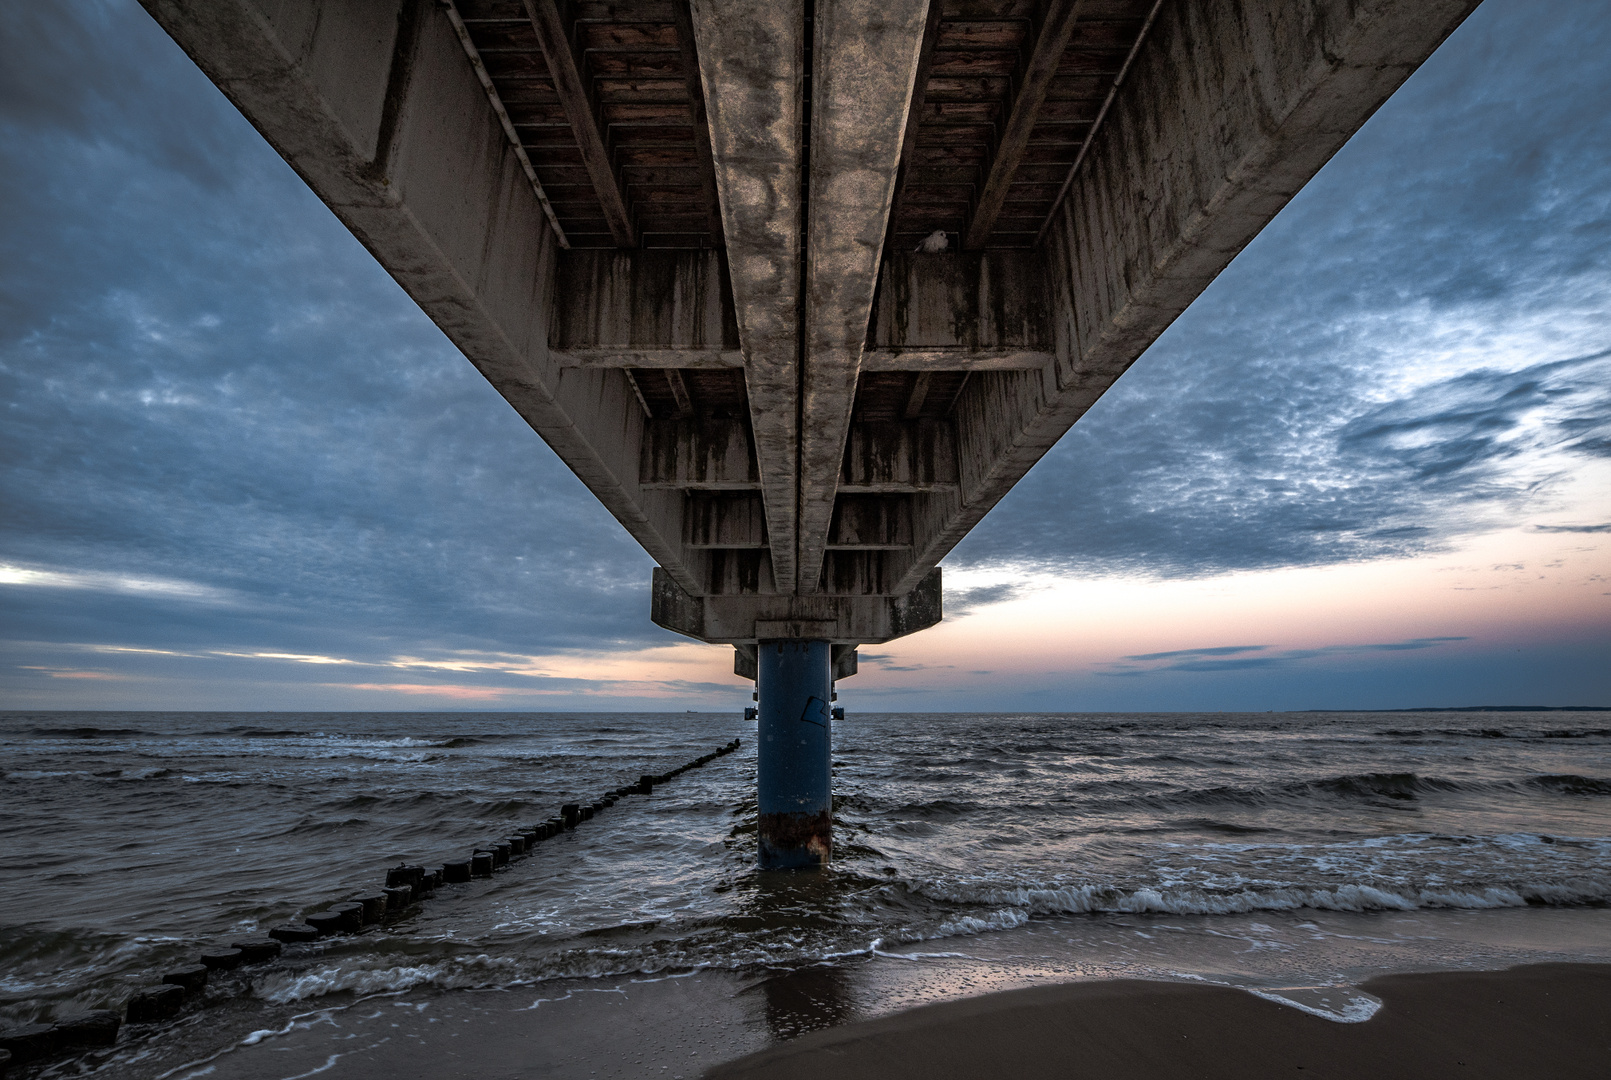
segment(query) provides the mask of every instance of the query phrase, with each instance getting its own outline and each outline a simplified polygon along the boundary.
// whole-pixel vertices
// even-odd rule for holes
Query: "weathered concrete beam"
[[[817,587],[878,276],[911,99],[928,21],[929,0],[819,0],[814,10],[815,29],[808,230],[805,281],[805,344],[800,461],[798,590],[809,593]]]
[[[828,537],[828,548],[846,550],[910,550],[913,542],[913,526],[910,500],[906,496],[869,494],[853,495],[840,495]]]
[[[930,371],[925,370],[919,372],[914,380],[903,409],[903,418],[907,420],[917,419],[921,416],[928,397],[932,377]]]
[[[616,369],[685,369],[698,370],[743,369],[745,365],[743,353],[739,350],[680,347],[655,348],[639,347],[605,346],[601,347],[581,347],[552,351],[556,362],[565,367]],[[983,369],[1009,369],[1039,365],[1015,355],[1011,357],[1003,357],[1000,363],[985,360],[979,365]],[[932,368],[939,371],[945,368],[946,358],[939,358]],[[900,356],[892,357],[893,365],[899,369]],[[920,360],[914,359],[911,364],[919,364]]]
[[[1036,27],[1033,45],[1013,83],[1016,88],[1007,119],[991,158],[990,168],[975,205],[963,241],[964,248],[976,251],[986,244],[999,216],[1014,178],[1028,148],[1031,135],[1040,111],[1076,24],[1082,0],[1048,0]]]
[[[677,417],[685,417],[691,415],[693,410],[691,397],[681,371],[675,367],[664,369],[665,379],[674,399]]]
[[[541,47],[556,91],[613,238],[619,246],[629,248],[637,245],[637,233],[608,146],[591,90],[581,71],[581,64],[571,46],[570,35],[555,0],[523,0],[527,15]]]
[[[778,590],[772,573],[770,552],[766,550],[714,548],[701,553],[704,558],[704,573],[700,595],[706,597],[742,598],[776,594]]]
[[[960,504],[950,509],[937,500],[917,522],[917,556],[898,587],[914,583],[968,532],[1194,299],[1476,6],[1477,0],[1206,0],[1164,6],[1048,235],[1047,266],[1053,284],[1055,359],[1038,372],[992,372],[973,375],[956,408],[957,440],[965,466]]]
[[[716,251],[641,250],[628,251],[572,250],[559,257],[550,313],[550,349],[576,357],[686,352],[691,356],[727,356],[742,364],[737,323],[723,257]],[[697,363],[669,365],[645,363],[591,363],[582,366],[702,366]]]
[[[830,595],[853,596],[886,596],[895,594],[897,586],[911,562],[911,552],[907,550],[874,550],[858,549],[850,550],[831,548],[825,554],[823,578],[823,592]]]
[[[550,315],[550,346],[564,366],[639,368],[728,368],[745,366],[723,253],[711,251],[581,251],[566,252],[560,257]],[[891,254],[884,262],[869,346],[862,354],[861,370],[1036,370],[1051,360],[1054,336],[1045,262],[1037,252],[992,251],[983,253]]]
[[[1006,347],[976,349],[960,347],[869,349],[864,351],[861,366],[862,372],[911,371],[915,372],[1034,370],[1044,367],[1056,357],[1049,350]],[[665,366],[722,366],[719,362],[712,360],[698,364],[678,364]],[[612,363],[597,366],[639,367],[653,364]]]
[[[638,478],[641,488],[718,491],[760,491],[762,484],[747,426],[742,420],[728,419],[687,418],[683,419],[658,419],[646,423],[642,439]]]
[[[952,424],[947,421],[895,421],[891,422],[864,422],[851,425],[838,486],[840,493],[900,493],[957,488],[960,481],[957,449]]]
[[[944,6],[942,0],[930,0],[917,62],[899,158],[899,164],[891,200],[890,219],[892,226],[886,230],[885,245],[885,257],[889,256],[893,235],[893,223],[900,213],[903,195],[921,128],[921,121],[936,48],[940,34]]]
[[[864,372],[899,371],[931,372],[968,371],[1039,370],[1056,358],[1050,350],[1004,347],[975,349],[959,346],[951,347],[868,349],[863,352],[860,370]],[[556,349],[551,353],[561,366],[572,367],[632,369],[637,368],[669,368],[693,370],[740,369],[746,367],[742,350],[671,346],[660,348],[641,346],[600,346]]]
[[[690,493],[684,517],[684,544],[687,549],[738,549],[765,548],[767,541],[762,500],[757,494],[718,494]]]
[[[694,133],[696,163],[705,204],[708,208],[707,226],[710,242],[719,247],[723,242],[723,230],[710,135],[710,130],[699,64],[697,42],[688,0],[671,0],[676,35],[683,69],[685,90],[689,100],[689,114]]]
[[[705,100],[740,342],[746,361],[746,384],[772,554],[771,570],[778,588],[792,593],[796,583],[800,307],[803,120],[803,60],[805,21],[803,0],[692,0],[691,13]]]
[[[683,499],[679,493],[644,491],[638,483],[645,418],[622,372],[563,370],[548,350],[550,308],[558,251],[555,236],[447,16],[429,0],[284,0],[267,7],[249,0],[144,0],[144,6],[455,344],[671,576],[691,589],[700,581],[681,550]]]
[[[1048,267],[1039,252],[1015,251],[890,253],[882,269],[879,296],[864,366],[883,362],[881,358],[948,354],[990,356],[1049,354],[1055,344],[1052,293],[1047,281]]]
[[[933,348],[869,349],[863,352],[860,370],[864,372],[901,371],[921,372],[1036,370],[1043,368],[1056,357],[1049,350],[1008,347],[973,349],[963,347]],[[670,346],[665,348],[613,346],[555,349],[552,353],[557,363],[565,367],[630,369],[635,368],[668,368],[692,370],[742,369],[746,366],[742,350]]]
[[[815,639],[850,645],[880,643],[936,625],[942,617],[941,573],[937,567],[922,579],[917,588],[901,596],[844,596],[779,594],[763,595],[696,596],[684,590],[659,567],[654,571],[651,618],[657,625],[703,642],[739,645],[752,644],[761,639]]]

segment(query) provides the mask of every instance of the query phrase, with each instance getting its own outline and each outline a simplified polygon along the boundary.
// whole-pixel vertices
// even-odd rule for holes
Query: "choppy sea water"
[[[1340,1020],[1368,1016],[1370,1002],[1337,987],[1377,971],[1611,956],[1611,713],[856,715],[835,726],[835,867],[824,875],[761,873],[754,864],[753,726],[732,715],[2,713],[0,725],[0,1023],[36,1020],[118,1003],[196,953],[372,889],[398,861],[434,864],[646,773],[663,771],[738,736],[743,750],[615,806],[489,880],[447,887],[409,919],[360,935],[290,948],[281,960],[222,979],[208,994],[216,1007],[277,1017],[366,994],[433,989],[543,988],[702,971],[848,970],[879,962],[947,973],[948,993],[985,990],[1026,978],[1119,975],[1205,979],[1248,986]],[[925,997],[905,976],[881,983],[884,1008]],[[209,1035],[192,1022],[185,1037],[199,1053]]]

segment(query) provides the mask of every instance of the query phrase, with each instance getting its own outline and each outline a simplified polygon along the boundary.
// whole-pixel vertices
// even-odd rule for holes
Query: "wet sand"
[[[1216,984],[1115,979],[1052,982],[958,998],[970,969],[884,963],[851,970],[822,966],[768,975],[710,971],[669,978],[582,979],[492,991],[419,989],[358,997],[338,995],[314,1009],[266,1010],[245,1001],[199,1012],[159,1039],[127,1042],[96,1069],[99,1080],[458,1080],[661,1078],[719,1080],[1012,1078],[1301,1078],[1570,1080],[1611,1076],[1611,964],[1544,964],[1494,971],[1379,976],[1360,987],[1384,1002],[1369,1021],[1343,1024]]]
[[[1022,1080],[1053,1077],[1127,1080],[1173,1078],[1418,1078],[1603,1078],[1611,1075],[1611,965],[1543,964],[1500,971],[1386,975],[1360,987],[1384,1002],[1368,1022],[1335,1023],[1236,989],[1191,984],[1117,980],[1038,987],[943,1003],[815,1033],[709,1070],[710,1080],[822,1080],[882,1080],[1005,1077]]]

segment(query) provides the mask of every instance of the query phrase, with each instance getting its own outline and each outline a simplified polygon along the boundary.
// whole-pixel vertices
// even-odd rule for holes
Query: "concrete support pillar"
[[[772,640],[760,642],[757,649],[759,854],[762,868],[800,868],[826,866],[831,859],[831,707],[832,685],[831,643],[818,640]]]

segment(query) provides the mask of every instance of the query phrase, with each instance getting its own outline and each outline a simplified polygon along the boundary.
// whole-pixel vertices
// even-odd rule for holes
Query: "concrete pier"
[[[757,761],[759,857],[762,868],[788,869],[825,866],[831,861],[831,707],[832,689],[831,644],[825,640],[771,640],[758,643],[758,708]]]
[[[825,643],[834,680],[856,674],[856,649],[930,628],[942,618],[941,562],[1476,6],[1477,0],[813,0],[650,0],[629,4],[501,0],[140,0],[155,18],[654,559],[650,618],[682,636],[733,648],[736,676],[760,679],[759,642]]]

